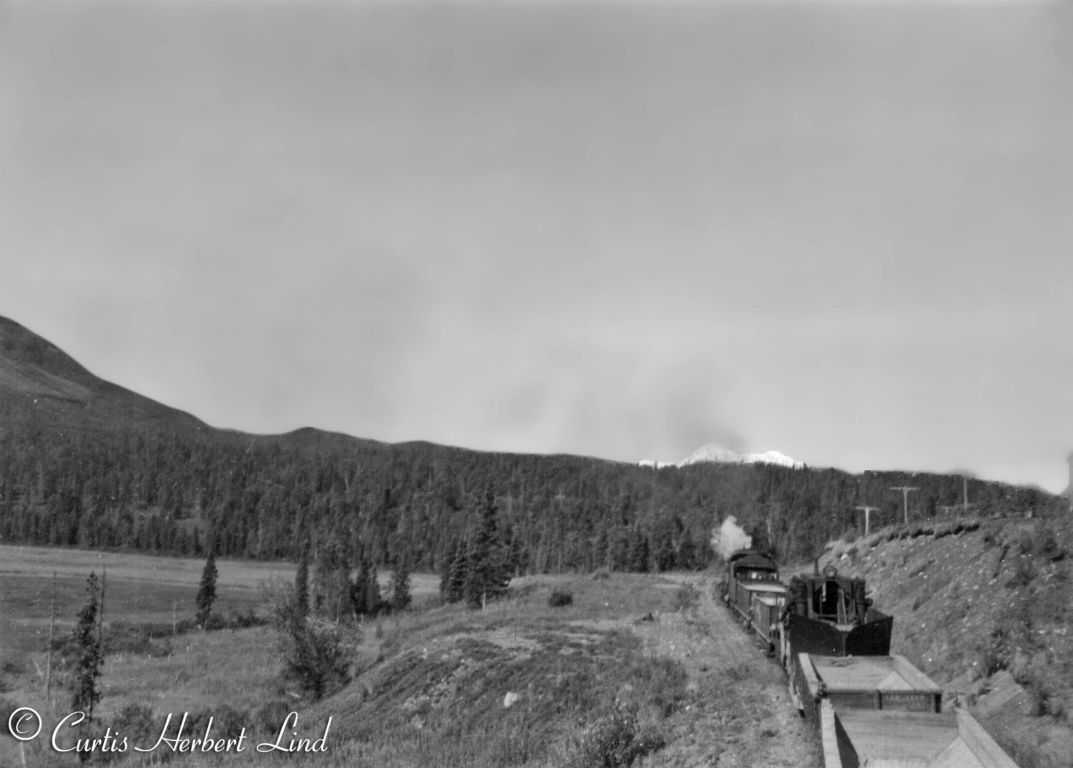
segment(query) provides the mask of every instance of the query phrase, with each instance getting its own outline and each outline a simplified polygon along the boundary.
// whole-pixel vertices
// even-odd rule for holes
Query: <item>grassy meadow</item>
[[[689,656],[711,638],[711,626],[696,619],[700,597],[713,604],[700,575],[688,579],[632,574],[527,577],[513,581],[509,597],[479,610],[439,603],[436,575],[414,575],[414,609],[342,628],[351,677],[348,684],[316,703],[301,699],[283,681],[278,631],[268,624],[169,634],[173,603],[180,619],[190,619],[203,561],[0,546],[4,623],[0,693],[3,721],[16,706],[32,706],[43,716],[45,736],[69,710],[70,694],[59,674],[49,702],[45,697],[43,675],[52,575],[56,571],[57,632],[69,634],[85,596],[85,574],[107,567],[106,652],[96,718],[132,745],[153,746],[172,712],[171,736],[184,712],[191,716],[186,737],[204,736],[209,715],[214,718],[212,737],[246,735],[243,752],[169,754],[166,746],[145,754],[95,752],[92,762],[128,766],[169,765],[198,766],[377,766],[600,766],[612,757],[624,765],[750,765],[758,751],[783,752],[768,713],[782,681],[736,626],[726,626],[734,642],[722,646],[746,661],[725,665],[726,656]],[[217,610],[236,615],[268,615],[270,595],[293,580],[293,565],[219,561]],[[20,747],[10,738],[0,738],[0,765],[75,766],[76,757],[51,751],[44,736]],[[258,753],[255,745],[274,742],[287,715],[297,711],[298,723],[285,737],[319,738],[331,720],[323,752]],[[568,604],[553,606],[552,593],[571,595]]]

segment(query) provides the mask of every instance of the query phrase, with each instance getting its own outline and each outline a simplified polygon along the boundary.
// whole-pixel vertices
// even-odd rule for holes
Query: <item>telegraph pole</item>
[[[56,572],[53,570],[50,609],[50,620],[49,629],[48,652],[46,671],[45,690],[46,702],[51,704],[51,681],[52,661],[55,621]]]
[[[854,508],[865,512],[865,536],[868,536],[870,531],[870,513],[879,509],[878,507],[861,505]]]
[[[1067,490],[1070,494],[1069,511],[1073,514],[1073,453],[1070,453],[1067,458],[1069,465],[1069,470],[1070,484]]]
[[[908,524],[908,503],[907,501],[909,493],[919,490],[917,487],[899,486],[901,487],[893,487],[889,490],[900,491],[903,493],[903,501],[904,521],[907,526]]]

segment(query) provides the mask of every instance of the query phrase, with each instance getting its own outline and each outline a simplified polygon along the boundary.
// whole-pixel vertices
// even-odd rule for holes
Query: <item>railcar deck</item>
[[[799,654],[800,671],[810,699],[806,710],[818,718],[824,755],[824,768],[1018,768],[966,709],[941,712],[942,689],[901,656],[877,657],[826,657]]]
[[[943,714],[836,708],[824,701],[821,717],[829,723],[826,729],[829,735],[824,739],[824,768],[979,768],[1017,768],[1017,766],[987,734],[971,714],[961,708]]]

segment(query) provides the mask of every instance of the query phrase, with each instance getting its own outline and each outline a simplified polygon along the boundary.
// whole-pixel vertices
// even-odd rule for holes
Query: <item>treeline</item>
[[[735,515],[760,544],[785,560],[812,559],[827,540],[864,526],[855,505],[874,505],[873,527],[901,519],[902,495],[889,489],[903,484],[919,488],[909,499],[912,517],[937,517],[963,500],[961,477],[878,471],[857,476],[835,470],[794,469],[762,465],[698,465],[655,469],[585,457],[487,453],[420,443],[388,445],[309,429],[280,436],[255,436],[219,430],[160,429],[62,430],[32,425],[10,425],[0,435],[0,534],[5,542],[131,550],[193,556],[206,554],[210,543],[218,556],[297,560],[305,546],[315,553],[336,545],[353,561],[386,568],[401,560],[414,570],[443,572],[479,534],[487,498],[495,502],[497,530],[516,573],[601,569],[639,571],[702,568],[711,562],[710,532],[726,516]],[[968,492],[974,511],[986,514],[1020,514],[1047,509],[1056,499],[1037,490],[969,479]]]

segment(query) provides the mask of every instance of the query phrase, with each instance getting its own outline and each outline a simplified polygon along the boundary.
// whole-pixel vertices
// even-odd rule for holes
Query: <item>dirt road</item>
[[[712,580],[701,575],[679,575],[669,589],[691,586],[699,596],[691,607],[654,616],[652,621],[637,622],[632,629],[643,638],[649,653],[679,659],[689,674],[690,704],[674,718],[675,732],[666,749],[645,759],[644,768],[662,766],[740,768],[810,768],[820,765],[820,756],[809,729],[790,702],[784,675],[778,665],[766,657],[762,649],[716,598]]]

